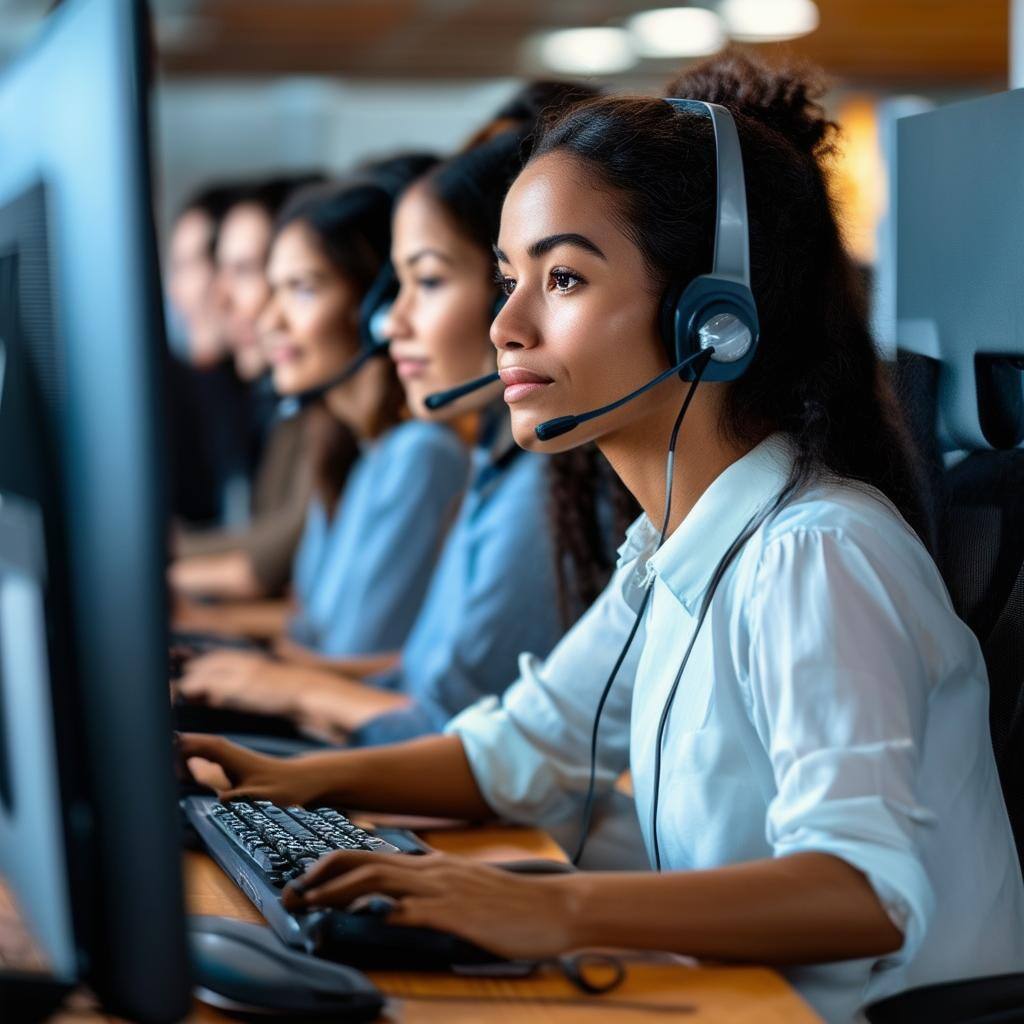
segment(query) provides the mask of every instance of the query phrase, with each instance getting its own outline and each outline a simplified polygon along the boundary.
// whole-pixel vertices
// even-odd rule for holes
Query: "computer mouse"
[[[358,970],[287,948],[268,927],[223,917],[194,915],[189,918],[189,942],[196,998],[229,1013],[281,1018],[289,1021],[322,1020],[361,1022],[375,1020],[384,1006],[384,995]]]
[[[537,858],[502,862],[498,862],[494,865],[512,873],[529,874],[556,874],[573,873],[577,870],[572,864],[566,861],[560,861]]]

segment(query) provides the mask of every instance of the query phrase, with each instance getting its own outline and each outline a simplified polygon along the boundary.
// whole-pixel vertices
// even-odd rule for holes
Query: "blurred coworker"
[[[215,291],[216,281],[215,251],[220,228],[225,214],[233,204],[237,190],[229,185],[215,185],[203,189],[186,202],[172,225],[167,256],[166,289],[171,321],[172,349],[178,357],[199,368],[207,368],[220,362],[226,354],[226,343],[216,315]]]
[[[411,410],[418,418],[453,423],[472,413],[474,423],[471,483],[399,665],[380,672],[372,661],[277,663],[246,655],[225,656],[183,679],[182,692],[217,703],[293,717],[301,726],[356,744],[376,744],[439,731],[451,716],[484,695],[500,692],[515,675],[520,650],[545,656],[560,636],[555,553],[546,512],[545,458],[521,451],[513,442],[500,382],[479,390],[433,413],[425,408],[425,397],[493,371],[495,359],[488,333],[498,295],[494,282],[491,243],[497,230],[504,191],[521,166],[534,121],[519,111],[496,132],[483,134],[484,141],[428,173],[404,193],[396,209],[392,254],[401,287],[385,328]],[[584,95],[576,88],[553,86],[529,91],[527,112]]]
[[[217,295],[214,253],[223,217],[234,201],[237,190],[230,186],[218,185],[202,190],[187,200],[173,224],[168,246],[166,286],[171,353],[166,368],[171,509],[176,518],[188,528],[214,528],[229,518],[228,497],[232,481],[247,470],[249,436],[246,387],[238,380],[226,343]]]
[[[278,178],[237,189],[231,206],[225,212],[216,243],[216,305],[222,336],[233,361],[234,373],[246,386],[247,402],[241,421],[245,439],[245,472],[236,476],[236,502],[247,506],[230,529],[180,537],[177,546],[178,560],[170,567],[170,581],[177,592],[191,596],[244,599],[276,596],[286,588],[312,489],[312,470],[305,452],[305,428],[301,417],[288,419],[277,416],[277,401],[266,375],[267,365],[256,339],[256,322],[270,296],[265,267],[275,216],[292,192],[319,179],[312,174]]]
[[[306,191],[287,207],[277,225],[268,270],[273,295],[259,323],[278,393],[305,401],[314,450],[315,490],[296,562],[294,581],[296,612],[289,631],[297,644],[325,654],[366,655],[400,650],[417,615],[469,472],[465,447],[451,428],[407,419],[403,393],[391,362],[381,354],[366,361],[352,376],[341,378],[361,352],[361,303],[387,266],[393,192],[374,179]],[[193,661],[180,687],[184,696],[202,697],[195,680],[232,676],[264,661],[233,652],[221,652]]]
[[[291,178],[278,178],[262,183],[242,192],[225,216],[217,243],[217,283],[225,325],[227,343],[235,360],[236,370],[240,378],[247,381],[256,381],[268,370],[257,335],[257,322],[270,296],[266,268],[276,215],[297,189],[321,179],[310,174]]]

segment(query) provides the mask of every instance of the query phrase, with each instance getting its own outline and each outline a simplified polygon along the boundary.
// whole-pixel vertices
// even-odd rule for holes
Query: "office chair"
[[[990,722],[995,756],[1019,857],[1024,867],[1024,448],[975,450],[947,470],[944,466],[938,435],[940,361],[924,355],[899,353],[896,389],[923,462],[923,478],[927,485],[935,555],[956,610],[978,636],[988,670],[990,685]],[[998,1024],[1024,1020],[1024,972],[930,985],[910,990],[870,1005],[864,1012],[871,1024],[902,1024],[907,1021],[927,1021],[931,1024]],[[1010,408],[1002,423],[1017,421],[1018,427],[1007,440],[1019,445],[1024,435],[1024,415],[1017,403],[1021,385],[1018,375],[1016,389],[1003,394]],[[1000,395],[979,388],[979,403],[998,403]]]

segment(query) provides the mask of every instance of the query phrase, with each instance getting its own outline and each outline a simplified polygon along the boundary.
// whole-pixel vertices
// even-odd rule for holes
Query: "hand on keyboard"
[[[483,949],[513,960],[535,960],[558,956],[579,944],[574,931],[582,875],[562,874],[543,876],[510,873],[476,860],[438,853],[416,857],[383,855],[360,851],[339,851],[322,856],[284,889],[281,900],[292,913],[321,907],[345,909],[364,894],[393,898],[396,904],[387,916],[387,924],[435,929],[468,940]]]
[[[176,736],[176,749],[182,766],[196,781],[213,789],[221,800],[248,798],[267,800],[284,805],[307,805],[317,801],[323,783],[305,768],[300,758],[277,758],[257,753],[213,734],[181,733]]]

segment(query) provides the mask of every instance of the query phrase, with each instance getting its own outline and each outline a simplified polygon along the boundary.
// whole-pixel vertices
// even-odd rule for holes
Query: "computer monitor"
[[[178,824],[167,690],[160,369],[164,350],[149,185],[146,120],[148,23],[142,4],[133,0],[68,0],[53,14],[33,47],[0,74],[0,871],[57,982],[92,987],[105,1009],[135,1021],[172,1021],[185,1016],[189,1000]],[[0,1001],[7,1012],[30,987],[0,972]]]
[[[1024,90],[1014,90],[899,119],[897,123],[896,250],[897,343],[900,348],[939,360],[940,440],[949,451],[1018,447],[1024,440],[1024,291],[1020,284],[1024,257]]]

